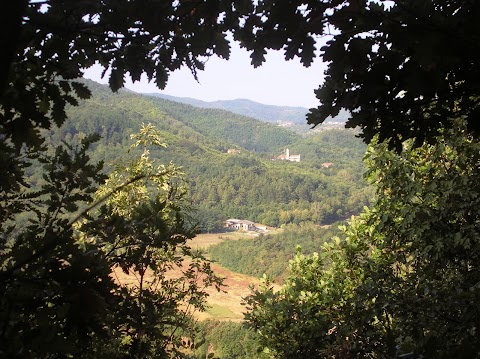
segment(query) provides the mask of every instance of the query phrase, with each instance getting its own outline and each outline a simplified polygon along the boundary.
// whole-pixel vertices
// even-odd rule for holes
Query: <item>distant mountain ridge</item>
[[[263,121],[276,123],[281,122],[292,122],[296,124],[306,124],[306,115],[309,111],[309,109],[302,107],[284,106],[268,105],[245,99],[225,100],[221,100],[209,102],[187,97],[179,97],[156,93],[146,93],[145,95],[157,97],[198,107],[205,108],[210,108],[221,109]]]
[[[92,133],[96,132],[108,139],[114,134],[117,143],[134,132],[138,131],[141,123],[150,123],[156,126],[162,133],[166,142],[177,148],[187,148],[192,153],[197,150],[207,152],[212,150],[223,152],[230,148],[242,148],[249,151],[264,153],[273,153],[292,144],[299,139],[299,135],[288,129],[280,127],[274,124],[237,114],[226,110],[213,108],[203,108],[158,97],[149,96],[124,89],[112,94],[107,85],[102,85],[90,80],[83,80],[92,92],[92,98],[85,101],[81,107],[72,109],[71,113],[75,132]]]
[[[201,108],[216,109],[220,109],[266,122],[277,123],[292,123],[296,125],[307,125],[306,118],[309,109],[304,107],[287,106],[269,105],[260,103],[247,99],[207,101],[200,100],[188,97],[179,97],[157,93],[142,93],[145,95],[160,98]],[[326,122],[334,122],[345,123],[349,116],[347,111],[341,110],[338,116],[332,119],[328,118]]]

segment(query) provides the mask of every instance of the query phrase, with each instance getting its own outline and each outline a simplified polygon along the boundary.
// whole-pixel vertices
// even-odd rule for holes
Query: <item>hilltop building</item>
[[[238,149],[228,149],[227,152],[229,154],[239,154],[241,151]]]
[[[295,155],[291,155],[289,150],[288,147],[285,151],[285,154],[283,154],[279,156],[276,157],[276,159],[281,160],[286,160],[294,162],[299,162],[301,161],[300,154]]]

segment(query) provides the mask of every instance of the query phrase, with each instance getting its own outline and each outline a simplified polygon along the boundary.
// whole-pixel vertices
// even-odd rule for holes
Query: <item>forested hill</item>
[[[221,100],[209,102],[187,97],[179,97],[161,94],[159,93],[150,93],[146,95],[192,105],[197,107],[206,108],[213,108],[226,110],[238,114],[250,117],[267,122],[292,122],[298,124],[306,124],[306,115],[309,109],[302,107],[284,106],[268,105],[245,99],[225,100]]]
[[[125,156],[131,143],[130,134],[137,132],[142,123],[151,123],[158,129],[163,140],[169,147],[152,150],[152,156],[159,158],[165,163],[171,161],[183,167],[190,189],[190,199],[197,209],[196,216],[202,228],[209,230],[221,229],[226,218],[242,218],[273,226],[310,221],[321,224],[326,224],[345,219],[359,212],[368,202],[372,195],[363,178],[362,158],[366,147],[351,130],[332,130],[304,137],[280,127],[218,109],[203,109],[162,99],[145,96],[128,91],[112,94],[105,86],[89,81],[93,96],[79,106],[69,110],[69,118],[62,128],[52,132],[52,140],[57,143],[63,140],[74,142],[86,134],[98,133],[103,137],[96,145],[92,154],[93,160],[105,160],[107,172],[115,159]],[[291,154],[300,154],[302,159],[300,163],[272,160],[283,152],[288,147]],[[228,149],[236,149],[236,153],[228,153]],[[330,167],[325,167],[324,163],[331,163]]]
[[[86,80],[88,85],[92,91],[93,96],[81,106],[70,111],[70,117],[82,119],[75,126],[83,127],[76,129],[87,133],[92,132],[100,132],[106,141],[115,143],[121,141],[118,137],[123,130],[131,132],[137,130],[142,122],[150,122],[164,132],[166,142],[183,147],[190,147],[191,152],[203,147],[225,152],[228,148],[236,147],[258,152],[272,153],[298,140],[299,136],[292,132],[274,125],[222,110],[216,109],[204,109],[159,98],[154,98],[123,90],[113,95],[107,86]],[[96,116],[102,121],[95,121]],[[100,128],[96,125],[101,123]]]

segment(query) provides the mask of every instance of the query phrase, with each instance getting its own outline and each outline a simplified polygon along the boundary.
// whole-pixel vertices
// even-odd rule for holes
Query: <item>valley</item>
[[[104,161],[107,172],[119,163],[128,164],[128,158],[139,154],[128,150],[131,134],[137,131],[143,123],[151,123],[156,129],[167,146],[149,148],[152,157],[164,164],[172,162],[184,173],[179,179],[182,187],[187,191],[186,202],[192,205],[192,218],[202,233],[187,244],[203,251],[216,262],[214,266],[215,272],[224,277],[228,288],[225,294],[209,290],[209,308],[201,317],[208,318],[241,320],[243,308],[240,303],[242,298],[250,293],[248,286],[258,284],[258,278],[266,274],[280,284],[287,273],[288,262],[299,244],[306,253],[320,251],[323,243],[339,233],[336,229],[339,221],[343,221],[360,212],[362,208],[370,203],[373,193],[363,177],[364,168],[362,162],[365,146],[352,130],[329,128],[325,131],[300,134],[265,120],[254,119],[220,109],[196,107],[170,99],[140,95],[127,90],[112,94],[107,87],[90,81],[86,81],[94,96],[80,106],[70,109],[68,119],[64,126],[51,132],[51,142],[69,141],[74,142],[93,132],[100,133],[101,139],[93,147],[91,158]],[[272,233],[249,235],[238,232],[222,233],[227,218],[239,218],[260,223],[278,229]],[[253,102],[252,107],[263,109],[263,114],[290,113],[289,108],[261,107]],[[299,155],[300,162],[272,160],[289,151]],[[325,229],[332,225],[333,230]]]
[[[214,108],[200,108],[162,98],[144,96],[127,91],[112,94],[103,86],[87,80],[94,96],[80,107],[71,110],[68,121],[62,128],[52,131],[50,139],[55,142],[64,139],[75,142],[87,133],[98,132],[102,137],[93,148],[92,159],[105,159],[106,170],[114,166],[121,151],[126,151],[131,133],[137,131],[142,122],[155,125],[168,147],[150,149],[152,156],[164,163],[172,161],[181,167],[193,209],[193,217],[203,232],[187,243],[191,247],[202,251],[214,261],[213,268],[218,275],[225,278],[225,292],[218,292],[209,287],[208,309],[202,313],[196,313],[197,318],[242,321],[245,308],[241,305],[242,299],[251,293],[249,285],[258,285],[260,276],[266,274],[280,285],[287,272],[288,261],[293,256],[296,246],[301,245],[305,254],[320,251],[322,244],[338,233],[336,222],[344,220],[357,213],[368,203],[373,194],[364,181],[362,159],[365,147],[352,131],[337,129],[301,135],[283,127]],[[237,232],[222,232],[227,218],[240,218],[265,224],[277,230],[266,234]],[[288,148],[294,153],[301,154],[301,162],[271,161]]]
[[[139,183],[139,187],[131,186],[126,200],[135,193],[139,196],[152,190],[162,196],[172,196],[175,205],[168,211],[165,202],[157,202],[153,196],[149,206],[136,208],[133,202],[121,211],[129,216],[136,229],[118,228],[130,234],[118,241],[134,241],[124,248],[131,248],[141,262],[166,268],[161,274],[163,306],[175,306],[178,311],[162,312],[162,306],[150,307],[156,314],[180,324],[191,314],[206,341],[199,352],[202,358],[213,347],[220,356],[227,351],[220,347],[235,345],[235,337],[244,336],[246,345],[253,351],[247,358],[262,357],[254,347],[259,344],[257,335],[244,327],[244,298],[252,295],[251,286],[258,288],[264,275],[270,279],[273,290],[279,291],[289,274],[289,264],[299,251],[306,255],[321,253],[334,237],[343,235],[337,227],[357,214],[374,199],[374,192],[365,179],[362,159],[367,148],[355,131],[329,127],[319,131],[294,131],[288,127],[215,108],[201,108],[181,103],[122,90],[115,94],[106,87],[91,81],[84,81],[92,91],[92,97],[82,102],[81,106],[69,108],[65,125],[45,133],[50,146],[65,142],[74,149],[93,133],[100,134],[99,139],[91,145],[88,153],[93,162],[103,162],[103,174],[121,178],[140,168],[162,171],[169,179],[168,186],[154,190],[153,184]],[[123,255],[131,251],[118,250],[119,266],[113,272],[113,281],[125,290],[130,290],[136,304],[147,290],[154,299],[156,293],[148,284],[150,274],[147,264],[124,263]],[[198,235],[186,243],[195,250],[199,250],[213,262],[203,275],[204,268],[180,242],[176,242],[176,252],[154,252],[159,248],[146,246],[140,241],[161,239],[171,224],[179,232],[199,231]],[[246,223],[260,223],[271,230],[257,232],[225,231],[226,219],[240,219]],[[213,275],[223,278],[225,286],[219,293],[212,285],[206,287],[204,281],[210,270]],[[33,166],[29,173],[29,180],[35,187],[43,183],[41,167]],[[166,256],[160,264],[150,261],[150,255],[142,254],[142,248],[153,255]],[[206,294],[205,311],[191,311],[192,306],[201,303]],[[93,229],[94,236],[103,236],[110,231],[109,226],[104,230]],[[156,146],[141,141],[153,138]],[[178,211],[178,217],[168,215],[170,210]],[[108,224],[99,217],[98,224],[102,226]],[[137,147],[132,147],[134,133]],[[116,221],[126,220],[112,216]]]
[[[368,205],[373,194],[363,177],[364,169],[362,159],[366,148],[353,130],[337,129],[301,135],[276,125],[217,109],[204,109],[163,99],[144,96],[127,91],[113,94],[104,86],[88,81],[94,97],[81,105],[70,110],[68,119],[64,126],[51,132],[51,142],[58,143],[64,140],[76,142],[90,133],[98,133],[102,138],[93,146],[92,159],[104,162],[104,167],[107,172],[112,168],[119,157],[125,159],[134,155],[134,151],[127,155],[131,134],[138,130],[143,123],[150,123],[156,128],[167,147],[149,149],[153,157],[165,164],[172,162],[182,169],[200,228],[205,232],[222,230],[226,218],[240,218],[276,227],[286,224],[312,221],[326,226],[360,212],[364,205]],[[300,154],[302,162],[271,161],[286,151],[287,147],[294,154]]]
[[[0,90],[0,358],[23,359],[159,359],[435,358],[444,359],[480,358],[480,180],[480,164],[479,29],[480,1],[214,1],[93,1],[24,0],[4,2]],[[164,92],[207,99],[168,96]]]
[[[208,294],[206,311],[202,312],[197,311],[193,313],[194,317],[200,320],[212,319],[226,321],[231,321],[240,322],[244,320],[245,307],[242,303],[244,298],[251,294],[250,286],[257,287],[260,283],[259,278],[231,271],[214,262],[212,268],[217,275],[224,279],[224,286],[220,292],[211,287],[204,290]],[[224,233],[204,234],[200,234],[186,243],[193,248],[208,252],[209,247],[216,245],[225,241],[246,240],[251,240],[255,235],[254,233],[234,232],[222,232]],[[123,285],[132,286],[139,285],[135,274],[127,275],[118,269],[115,273],[115,278]],[[175,278],[180,276],[180,271],[177,267],[169,272],[169,277]],[[201,285],[200,277],[197,284]],[[145,280],[148,282],[149,278]]]

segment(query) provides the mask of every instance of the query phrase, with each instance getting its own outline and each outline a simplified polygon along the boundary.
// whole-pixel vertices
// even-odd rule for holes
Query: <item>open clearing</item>
[[[257,278],[232,272],[214,263],[212,267],[215,273],[224,279],[225,288],[224,289],[225,292],[218,292],[212,288],[207,289],[208,296],[208,304],[210,307],[205,313],[196,313],[195,316],[200,319],[214,318],[220,320],[228,320],[239,321],[243,320],[243,313],[245,312],[245,308],[241,303],[243,298],[251,293],[249,286],[252,285],[256,287],[261,281]]]
[[[197,312],[193,315],[200,320],[211,318],[221,320],[226,320],[239,321],[243,320],[243,315],[245,308],[242,304],[242,299],[251,293],[250,286],[256,287],[261,283],[258,278],[233,272],[215,263],[212,263],[212,268],[215,274],[224,279],[224,291],[218,292],[213,288],[209,288],[205,291],[210,295],[207,300],[209,307],[204,313]],[[202,250],[226,240],[237,240],[243,238],[252,238],[258,234],[251,232],[229,232],[225,233],[201,234],[188,242],[189,246]],[[137,281],[134,274],[128,275],[124,274],[120,269],[114,272],[117,280],[126,285],[136,285]],[[181,268],[171,271],[168,275],[172,277],[176,277],[180,275]]]
[[[218,292],[212,288],[207,289],[207,293],[209,294],[208,303],[210,307],[205,313],[196,313],[195,316],[200,319],[214,318],[220,320],[228,320],[239,321],[243,320],[243,315],[245,308],[242,304],[242,299],[251,294],[250,286],[257,287],[260,283],[259,278],[233,272],[213,262],[212,268],[217,275],[224,278],[225,292]],[[190,247],[204,250],[213,245],[215,245],[224,241],[256,238],[259,234],[256,232],[233,231],[235,232],[212,233],[208,234],[204,233],[198,235],[187,243]]]
[[[245,239],[250,239],[259,235],[255,232],[221,232],[219,233],[203,233],[199,234],[194,238],[188,241],[187,243],[190,247],[198,249],[205,249],[213,245],[219,244],[224,241],[232,240]]]

